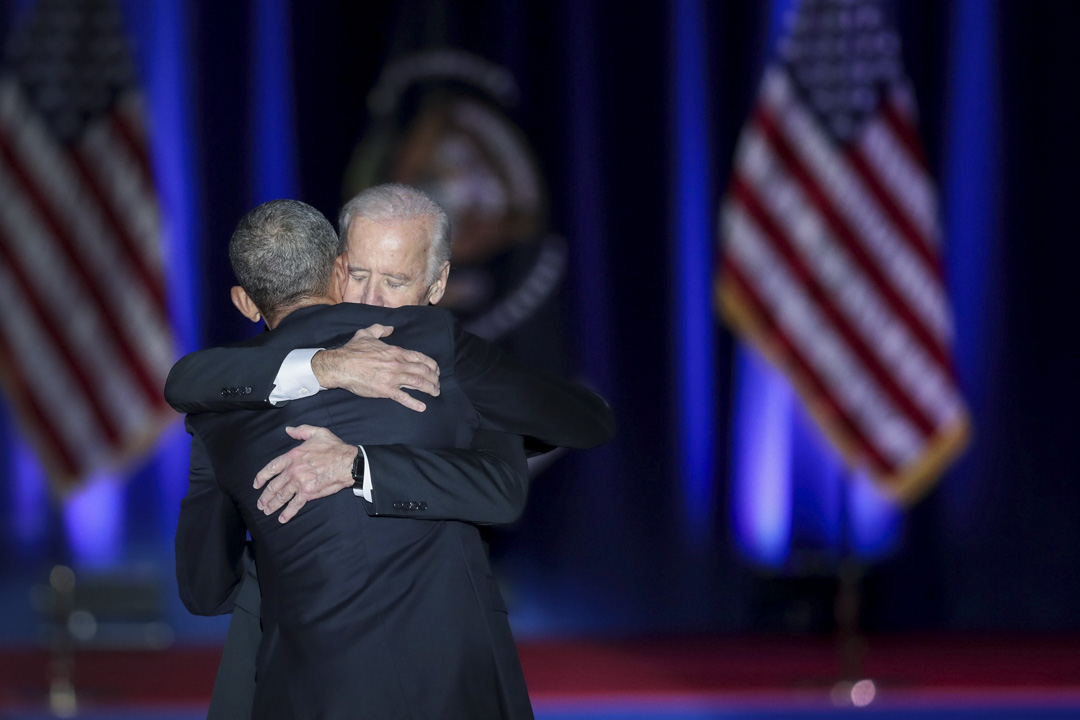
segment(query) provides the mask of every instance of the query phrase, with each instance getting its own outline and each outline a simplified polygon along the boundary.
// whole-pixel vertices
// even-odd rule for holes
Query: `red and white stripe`
[[[11,77],[0,78],[0,192],[6,200],[0,206],[0,260],[3,301],[0,305],[0,358],[5,384],[54,478],[69,483],[100,469],[115,467],[150,440],[163,425],[176,417],[163,402],[162,386],[175,355],[163,288],[156,199],[150,175],[136,95],[124,96],[113,111],[91,121],[72,147],[58,142],[26,99],[20,85]]]
[[[966,420],[966,410],[956,385],[950,354],[953,330],[941,269],[935,193],[915,131],[913,105],[903,87],[892,91],[850,144],[839,143],[826,132],[798,94],[785,67],[777,64],[766,72],[758,104],[739,141],[731,183],[721,210],[722,257],[719,287],[722,300],[740,303],[739,312],[754,317],[753,337],[796,377],[803,395],[847,457],[888,486],[900,482]]]

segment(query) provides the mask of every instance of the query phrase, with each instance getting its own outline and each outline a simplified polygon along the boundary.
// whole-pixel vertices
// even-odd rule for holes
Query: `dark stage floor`
[[[539,720],[607,720],[718,719],[789,720],[846,716],[855,711],[873,720],[958,718],[996,720],[1080,718],[1080,638],[1019,636],[879,637],[864,641],[861,659],[848,655],[847,664],[860,660],[856,677],[872,682],[843,683],[845,658],[830,637],[762,637],[660,638],[625,640],[529,641],[519,647]],[[220,651],[218,647],[178,647],[160,651],[83,651],[76,654],[74,680],[81,717],[99,720],[188,720],[203,717]],[[0,652],[0,719],[35,720],[46,717],[50,658],[43,649],[8,649]]]

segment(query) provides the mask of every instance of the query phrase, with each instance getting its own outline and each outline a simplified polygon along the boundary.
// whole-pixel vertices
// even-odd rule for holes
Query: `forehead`
[[[355,256],[370,262],[393,257],[398,260],[415,257],[425,259],[431,247],[431,221],[426,218],[414,218],[383,222],[376,221],[365,218],[355,218],[350,224],[347,243],[351,264]]]

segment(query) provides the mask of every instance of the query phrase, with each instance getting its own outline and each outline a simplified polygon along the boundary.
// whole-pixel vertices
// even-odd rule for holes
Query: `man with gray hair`
[[[342,252],[340,239],[334,235],[324,216],[314,208],[298,201],[280,200],[258,206],[243,217],[231,237],[229,248],[230,263],[240,285],[232,288],[231,295],[234,305],[246,316],[257,322],[264,307],[266,324],[272,329],[280,319],[297,307],[311,304],[312,300],[332,297],[341,290],[330,286],[334,278],[334,266]]]
[[[383,184],[362,191],[347,202],[339,212],[339,225],[341,236],[350,254],[350,278],[357,284],[349,288],[347,301],[390,307],[413,305],[437,304],[445,290],[451,254],[450,221],[445,211],[427,195],[418,189],[399,184]],[[415,282],[406,268],[417,267],[411,262],[402,262],[404,253],[426,253],[426,274]],[[430,238],[430,245],[413,241],[415,237]]]
[[[326,712],[330,718],[406,711],[420,717],[531,717],[531,711],[498,590],[475,585],[491,573],[475,526],[459,522],[416,523],[411,518],[504,522],[520,513],[525,472],[519,435],[529,436],[531,447],[587,447],[606,440],[614,430],[610,411],[599,397],[558,379],[524,368],[461,329],[441,310],[406,307],[392,310],[360,305],[321,306],[353,291],[387,307],[400,300],[436,302],[444,286],[449,264],[430,261],[432,214],[354,215],[341,225],[350,250],[332,265],[340,284],[296,277],[307,272],[323,272],[331,251],[325,228],[310,227],[312,209],[290,200],[257,208],[238,226],[232,258],[243,287],[233,289],[234,304],[250,319],[265,318],[273,330],[250,341],[248,347],[213,351],[230,360],[217,367],[216,385],[228,373],[258,373],[268,357],[277,365],[292,346],[329,347],[376,320],[395,340],[425,352],[442,370],[439,392],[420,415],[387,400],[358,401],[337,389],[269,413],[240,410],[189,415],[188,425],[193,434],[192,479],[177,531],[177,572],[183,598],[193,612],[216,613],[238,605],[252,583],[238,583],[244,526],[251,530],[265,595],[254,717],[289,717]],[[316,455],[326,463],[318,489],[278,515],[249,479],[264,476],[279,462],[310,468]],[[271,383],[236,384],[228,379],[223,386],[226,405],[262,409],[272,400],[247,392]],[[468,444],[461,417],[471,417],[476,435],[502,451],[439,450]],[[170,376],[167,393],[174,402],[187,382],[176,376],[182,361]],[[217,717],[244,716],[243,702],[218,707]],[[301,255],[299,237],[312,236],[313,259]],[[291,438],[308,440],[301,446],[266,464],[266,458],[283,454]],[[367,241],[396,258],[396,265],[385,262]],[[314,354],[334,358],[334,350]],[[350,486],[354,493],[332,492]]]
[[[313,396],[325,388],[345,389],[359,396],[389,398],[420,412],[425,404],[407,390],[438,394],[438,377],[429,382],[429,360],[415,351],[396,364],[387,359],[389,352],[410,352],[381,343],[394,329],[378,323],[359,331],[347,344],[334,349],[303,348],[284,354],[263,349],[215,348],[196,352],[182,358],[171,371],[165,389],[166,400],[177,410],[186,413],[265,408]],[[450,269],[450,224],[445,211],[421,190],[401,184],[382,184],[362,191],[345,204],[339,213],[339,233],[344,246],[348,279],[343,292],[343,301],[391,308],[439,303],[443,295]],[[266,486],[259,505],[267,514],[283,509],[280,518],[287,522],[304,503],[350,486],[348,446],[323,427],[290,429],[290,436],[305,442],[268,464],[256,477],[257,486]],[[579,448],[595,445],[587,423],[569,422],[562,426],[558,441],[542,443],[527,437],[531,451],[544,451],[556,446]],[[401,387],[387,385],[387,381],[401,382]]]

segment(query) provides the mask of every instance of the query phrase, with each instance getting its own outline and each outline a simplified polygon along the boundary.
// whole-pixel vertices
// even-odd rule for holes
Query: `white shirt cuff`
[[[364,472],[364,480],[362,489],[353,488],[354,496],[361,497],[370,503],[372,500],[372,487],[370,467],[367,454],[362,445],[358,446],[360,452],[363,456]]]
[[[309,397],[317,393],[322,389],[311,367],[311,359],[321,348],[297,349],[290,352],[282,363],[275,378],[275,386],[268,399],[272,405],[278,405],[293,400]]]

